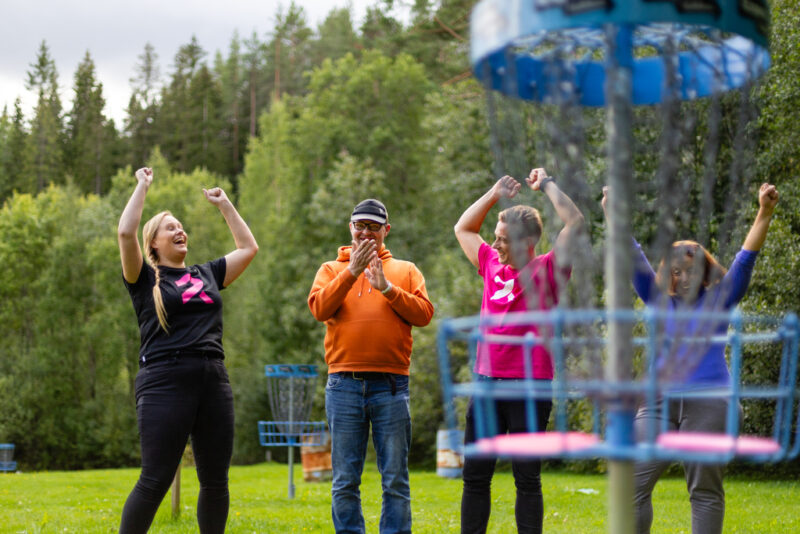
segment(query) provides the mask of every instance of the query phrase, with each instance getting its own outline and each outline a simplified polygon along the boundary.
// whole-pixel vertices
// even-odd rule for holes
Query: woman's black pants
[[[224,533],[229,507],[228,471],[232,454],[234,426],[233,394],[223,361],[220,357],[182,355],[178,357],[168,357],[149,362],[139,370],[135,380],[138,424],[141,444],[142,470],[139,478],[124,506],[120,528],[120,534],[145,533],[149,529],[158,508],[170,486],[181,460],[187,442],[190,437],[200,487],[197,508],[199,531],[203,534]]]

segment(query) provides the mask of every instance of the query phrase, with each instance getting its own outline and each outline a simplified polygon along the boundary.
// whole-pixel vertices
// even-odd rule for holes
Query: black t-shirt
[[[150,361],[178,351],[211,351],[223,356],[222,336],[223,326],[221,292],[226,272],[226,261],[223,257],[207,263],[183,268],[159,267],[161,277],[160,286],[167,317],[168,333],[160,326],[154,304],[152,290],[155,283],[155,270],[144,261],[138,280],[132,285],[123,279],[131,297],[139,325],[141,342],[140,362]]]

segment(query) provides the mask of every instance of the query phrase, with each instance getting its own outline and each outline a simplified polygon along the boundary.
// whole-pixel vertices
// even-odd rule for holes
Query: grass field
[[[0,475],[0,533],[116,533],[122,506],[139,473],[138,468],[65,472],[44,472]],[[295,466],[296,498],[290,501],[287,496],[288,467],[282,464],[267,463],[231,469],[231,507],[227,531],[233,533],[315,533],[332,532],[330,517],[330,482],[305,483],[299,466]],[[731,478],[726,481],[727,505],[725,533],[778,534],[800,532],[800,481],[759,481]],[[545,533],[588,534],[606,532],[606,477],[546,471],[543,478],[545,497]],[[411,475],[414,533],[458,533],[461,488],[461,480],[440,478],[433,472],[415,471]],[[652,534],[669,533],[690,533],[689,504],[683,479],[667,478],[660,481],[654,494],[655,522]],[[179,519],[172,520],[169,495],[165,498],[151,529],[153,533],[196,533],[195,508],[198,482],[193,467],[185,467],[182,473],[182,512]],[[513,478],[510,472],[498,472],[493,485],[493,510],[489,533],[515,533],[513,507]],[[366,470],[362,486],[362,497],[368,533],[377,533],[380,513],[380,480],[372,465]]]

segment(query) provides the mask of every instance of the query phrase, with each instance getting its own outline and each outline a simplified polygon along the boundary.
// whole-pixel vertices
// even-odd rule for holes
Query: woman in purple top
[[[728,270],[721,266],[707,250],[694,241],[676,241],[655,273],[639,246],[635,242],[633,285],[640,298],[649,306],[668,311],[727,312],[738,304],[746,292],[758,252],[764,243],[778,197],[776,186],[765,183],[758,189],[759,211],[742,247]],[[730,375],[724,355],[725,343],[698,343],[697,339],[727,333],[728,322],[698,318],[665,320],[663,338],[666,342],[656,362],[659,373],[679,388],[681,384],[692,388],[730,384]],[[691,505],[693,534],[721,534],[724,515],[723,464],[683,463]],[[677,398],[670,401],[668,427],[669,431],[724,433],[728,403],[723,399]],[[637,462],[635,469],[635,493],[636,533],[649,533],[653,518],[652,491],[659,477],[669,465],[669,461]],[[661,406],[652,407],[642,406],[636,415],[635,428],[637,439],[644,440],[655,418],[655,428],[661,428]],[[607,191],[604,187],[602,205],[605,211]],[[680,340],[694,337],[691,343]]]

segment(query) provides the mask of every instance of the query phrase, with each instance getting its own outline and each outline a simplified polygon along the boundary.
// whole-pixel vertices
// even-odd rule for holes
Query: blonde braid
[[[144,225],[142,233],[144,254],[147,261],[153,268],[155,273],[155,283],[152,291],[155,308],[159,323],[165,332],[169,333],[167,320],[167,316],[160,287],[160,272],[158,266],[158,258],[157,251],[152,248],[152,242],[157,232],[159,225],[164,217],[172,214],[168,211],[164,211],[157,214],[153,217]]]

